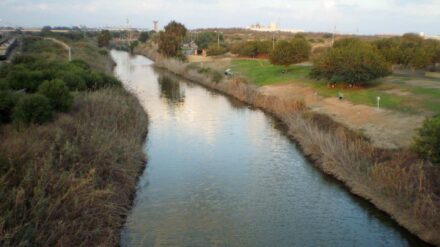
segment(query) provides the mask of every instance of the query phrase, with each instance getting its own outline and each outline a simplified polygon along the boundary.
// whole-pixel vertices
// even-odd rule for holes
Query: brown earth
[[[286,99],[297,99],[301,100],[314,112],[328,115],[336,121],[356,131],[360,132],[370,139],[375,146],[383,148],[391,149],[407,147],[411,144],[417,128],[419,128],[424,120],[424,116],[418,116],[406,114],[384,109],[378,109],[374,107],[363,105],[355,105],[345,100],[342,101],[337,98],[324,98],[320,96],[311,88],[296,84],[280,84],[261,87],[259,90],[264,94],[278,97]]]

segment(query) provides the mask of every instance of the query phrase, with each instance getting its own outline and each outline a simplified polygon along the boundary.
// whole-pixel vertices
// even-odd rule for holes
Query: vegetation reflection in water
[[[149,60],[142,57],[131,57],[126,53],[113,51],[112,55],[117,63],[116,74],[122,79],[126,86],[134,91],[150,115],[151,121],[146,151],[149,157],[148,166],[140,180],[134,206],[123,231],[121,245],[126,246],[418,246],[424,244],[399,227],[388,217],[363,200],[353,196],[341,185],[333,179],[323,175],[306,160],[293,142],[288,139],[280,123],[258,110],[252,109],[236,101],[183,80],[161,70],[154,70]]]

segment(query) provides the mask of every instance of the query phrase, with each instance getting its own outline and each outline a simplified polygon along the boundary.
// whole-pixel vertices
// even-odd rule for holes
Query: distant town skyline
[[[333,32],[336,26],[336,32],[360,34],[400,34],[410,32],[418,33],[423,32],[430,35],[440,35],[440,27],[438,23],[440,19],[440,0],[361,0],[357,1],[343,0],[243,0],[239,1],[231,0],[129,0],[122,1],[110,0],[67,0],[63,1],[51,0],[0,0],[0,26],[40,27],[45,25],[58,26],[74,26],[85,25],[91,27],[118,26],[125,26],[127,17],[132,27],[153,28],[153,21],[158,20],[160,28],[171,20],[182,22],[190,29],[201,28],[211,28],[246,27],[257,22],[264,25],[274,22],[278,23],[282,28],[292,28],[315,32]]]

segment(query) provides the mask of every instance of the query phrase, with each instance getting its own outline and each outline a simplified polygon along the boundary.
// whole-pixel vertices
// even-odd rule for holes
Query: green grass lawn
[[[310,66],[290,66],[287,73],[282,73],[286,68],[282,66],[271,65],[268,61],[264,60],[247,60],[244,59],[240,60],[232,60],[232,68],[235,72],[244,77],[254,84],[261,86],[280,83],[285,83],[290,82],[294,80],[303,79],[307,78],[310,72]]]
[[[411,113],[440,114],[440,86],[440,80],[423,78],[423,80],[428,82],[428,85],[416,85],[407,83],[408,81],[418,79],[411,77],[405,77],[394,75],[373,81],[372,86],[365,88],[350,89],[343,86],[336,88],[329,88],[326,81],[310,79],[309,76],[311,70],[311,66],[297,65],[290,66],[287,73],[281,73],[286,69],[282,66],[271,65],[268,61],[262,60],[237,59],[231,62],[231,67],[236,74],[245,78],[251,83],[260,86],[284,83],[296,83],[314,88],[321,97],[338,97],[339,92],[343,94],[345,98],[354,104],[359,104],[373,106],[377,105],[377,97],[381,96],[381,107],[402,112]],[[429,84],[433,84],[430,88]]]

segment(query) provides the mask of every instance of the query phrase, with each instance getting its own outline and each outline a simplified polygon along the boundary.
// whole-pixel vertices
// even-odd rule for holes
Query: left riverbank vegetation
[[[145,163],[143,148],[144,137],[147,131],[148,119],[142,107],[134,96],[124,90],[119,80],[110,75],[112,62],[109,54],[98,47],[97,34],[68,33],[64,34],[54,33],[47,27],[41,35],[24,35],[22,54],[15,57],[10,63],[1,65],[0,72],[0,177],[0,246],[118,246],[120,230],[131,203],[137,179]],[[65,48],[43,37],[52,37],[61,40],[71,46],[74,60],[68,63]]]
[[[198,55],[189,55],[186,62],[168,58],[172,57],[158,49],[157,39],[137,47],[137,52],[146,55],[155,60],[157,66],[166,68],[187,78],[231,95],[275,114],[287,124],[291,133],[300,144],[306,154],[314,160],[319,167],[346,183],[353,192],[366,198],[391,215],[401,224],[425,240],[440,245],[439,233],[440,225],[440,167],[438,157],[440,138],[438,115],[440,112],[440,79],[435,78],[439,70],[437,57],[439,41],[421,39],[409,34],[399,37],[336,37],[333,44],[331,34],[303,34],[295,38],[303,39],[301,46],[310,52],[301,53],[300,59],[293,58],[299,54],[289,43],[296,35],[263,33],[235,29],[225,30],[211,30],[190,30],[185,42],[197,41],[197,36],[203,37],[203,43],[199,42],[200,48],[208,50],[208,57],[204,57],[202,51],[197,51]],[[337,98],[357,105],[376,106],[376,97],[381,96],[381,108],[393,113],[426,117],[427,119],[414,138],[413,144],[391,149],[377,146],[361,132],[357,132],[334,120],[331,115],[321,114],[311,111],[301,100],[293,103],[272,95],[265,95],[257,86],[280,86],[288,84],[300,85],[322,98]],[[228,49],[224,55],[209,56],[209,47],[220,42]],[[288,60],[274,59],[278,53],[289,55]],[[220,73],[223,77],[215,83],[212,73]],[[215,37],[216,31],[220,32],[223,38]],[[398,59],[393,54],[406,54]],[[231,68],[232,74],[223,73]]]

